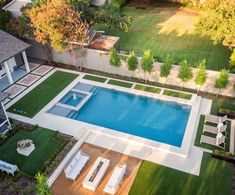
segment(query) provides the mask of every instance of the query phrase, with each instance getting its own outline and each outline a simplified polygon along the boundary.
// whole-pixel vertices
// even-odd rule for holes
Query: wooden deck
[[[125,162],[127,165],[127,171],[117,193],[115,194],[123,195],[127,195],[133,182],[139,168],[141,161],[142,160],[132,157],[110,150],[85,143],[81,148],[83,152],[89,155],[90,159],[87,165],[82,171],[80,176],[78,176],[75,182],[65,178],[64,172],[61,173],[51,188],[53,194],[56,195],[97,195],[104,194],[103,190],[109,179],[114,169],[117,164],[122,164]],[[110,159],[111,161],[110,165],[100,184],[95,192],[86,189],[82,187],[82,182],[92,166],[98,156],[101,156]]]

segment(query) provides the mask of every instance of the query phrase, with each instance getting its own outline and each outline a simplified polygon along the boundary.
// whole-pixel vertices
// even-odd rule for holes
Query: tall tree
[[[110,53],[110,62],[109,60],[110,64],[111,65],[115,67],[120,67],[121,63],[121,60],[119,55],[116,49],[114,48],[113,48]],[[115,74],[114,75],[115,77]]]
[[[141,64],[142,70],[146,73],[150,73],[152,71],[153,65],[153,58],[152,54],[150,50],[146,50],[146,52],[145,50],[141,60]],[[147,82],[147,79],[145,74],[145,82]]]
[[[165,77],[165,83],[166,83],[168,75],[170,74],[170,69],[171,71],[173,61],[171,57],[168,55],[161,66],[160,67],[160,77]]]
[[[204,35],[209,35],[215,43],[223,43],[223,45],[233,48],[235,47],[235,1],[233,0],[221,0],[223,1],[219,1],[217,6],[209,8],[205,15],[201,17],[199,21],[196,25],[196,31]]]
[[[126,56],[126,60],[128,65],[128,70],[132,72],[134,72],[137,68],[138,60],[134,51],[130,51],[127,57]]]
[[[182,81],[183,83],[182,88],[184,84],[184,83],[190,80],[190,78],[191,80],[193,76],[192,72],[192,68],[190,64],[189,64],[187,60],[183,60],[180,65],[179,74],[178,72],[178,76]]]
[[[226,87],[228,83],[229,73],[228,75],[228,70],[224,69],[223,68],[220,72],[219,77],[216,79],[215,84],[215,88],[220,89],[218,90],[222,89],[226,88]]]
[[[205,83],[206,79],[206,72],[205,67],[206,61],[205,59],[203,60],[198,64],[197,69],[198,70],[197,75],[195,81],[195,83],[199,86],[197,92],[200,90],[201,86]]]

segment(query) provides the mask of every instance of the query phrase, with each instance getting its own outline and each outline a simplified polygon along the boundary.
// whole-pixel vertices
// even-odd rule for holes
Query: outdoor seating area
[[[206,135],[201,135],[200,143],[203,143],[218,147],[224,150],[225,150],[226,144],[226,133],[227,125],[226,123],[227,117],[226,115],[222,117],[213,115],[206,115],[205,118],[205,123],[203,127],[203,133],[206,132],[216,135],[216,137],[214,137]],[[210,123],[210,125],[208,124],[206,123]]]
[[[16,166],[18,165],[14,165],[4,161],[0,160],[0,170],[7,173],[8,174],[12,174],[14,177],[14,173],[17,171],[19,171],[18,167]]]
[[[141,160],[119,153],[110,150],[86,143],[81,146],[79,153],[84,153],[89,156],[89,160],[83,168],[76,180],[71,181],[70,179],[67,179],[66,172],[62,172],[54,183],[51,188],[53,194],[68,194],[72,195],[79,194],[92,194],[97,195],[107,193],[112,194],[119,193],[123,194],[127,194],[137,173]],[[66,167],[66,170],[73,160],[77,155],[76,153],[75,155]]]

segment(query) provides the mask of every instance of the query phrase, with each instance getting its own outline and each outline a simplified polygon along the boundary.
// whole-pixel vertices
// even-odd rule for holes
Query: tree
[[[206,72],[205,68],[206,60],[204,59],[198,64],[197,68],[198,70],[197,75],[195,81],[195,82],[199,87],[198,86],[198,90],[197,92],[199,91],[201,86],[205,83],[206,79]]]
[[[235,46],[235,1],[233,0],[223,0],[217,2],[217,6],[209,8],[205,15],[201,17],[199,21],[196,25],[196,31],[204,35],[209,35],[214,42],[215,43],[224,43],[222,44],[231,48]]]
[[[226,88],[226,87],[228,83],[229,74],[228,76],[228,70],[224,69],[223,68],[220,72],[219,76],[216,80],[215,83],[215,88],[220,89]]]
[[[12,17],[12,16],[11,12],[3,10],[4,9],[0,9],[0,29],[4,30],[5,32],[7,24],[9,23]]]
[[[165,77],[165,83],[166,83],[168,75],[170,74],[170,69],[171,71],[173,61],[170,57],[169,54],[164,61],[164,62],[160,67],[160,77]]]
[[[119,55],[116,49],[114,48],[113,48],[110,53],[110,65],[111,65],[115,67],[120,67],[121,63],[121,60]]]
[[[48,62],[50,62],[51,53],[50,46],[58,52],[64,51],[69,48],[71,50],[77,47],[81,47],[85,44],[88,39],[88,24],[84,21],[82,21],[81,17],[81,13],[74,11],[71,6],[69,0],[52,0],[40,6],[34,6],[25,12],[34,28],[34,35],[36,40],[43,45],[45,49],[45,53],[48,59]]]
[[[137,68],[138,60],[134,51],[130,51],[127,57],[126,58],[126,59],[128,66],[129,71],[133,71],[132,72],[136,70]]]
[[[188,62],[187,60],[183,60],[180,64],[180,68],[179,70],[178,77],[182,80],[183,84],[191,79],[192,79],[193,75],[192,72],[192,68]],[[182,86],[183,88],[183,85]]]
[[[233,49],[232,55],[230,57],[230,65],[233,67],[235,67],[235,49]]]
[[[40,173],[37,173],[36,177],[35,175],[36,181],[36,190],[38,195],[51,195],[51,193],[48,185],[47,184],[47,179],[45,175]]]
[[[146,73],[148,72],[149,74],[152,70],[153,66],[153,58],[152,54],[150,50],[146,50],[146,52],[145,50],[141,60],[141,64],[142,70]],[[145,76],[145,82],[147,82],[147,78]]]

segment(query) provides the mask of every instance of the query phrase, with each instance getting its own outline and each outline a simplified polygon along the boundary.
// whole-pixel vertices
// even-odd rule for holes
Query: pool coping
[[[46,117],[50,118],[52,120],[58,120],[59,124],[63,117],[70,123],[74,120],[76,125],[79,129],[86,129],[90,131],[94,131],[99,134],[107,135],[117,139],[139,144],[146,146],[150,148],[165,152],[174,154],[185,158],[188,156],[193,136],[194,131],[196,131],[196,121],[200,106],[201,97],[197,96],[196,94],[192,94],[191,100],[184,99],[168,96],[161,94],[157,94],[149,92],[137,90],[132,88],[127,88],[106,83],[102,83],[94,81],[83,79],[84,74],[80,73],[79,77],[77,78],[71,83],[62,91],[47,105],[36,115],[36,118],[42,114]],[[167,101],[175,102],[177,103],[191,106],[191,109],[186,128],[183,140],[182,141],[181,147],[178,147],[144,138],[114,130],[83,122],[76,120],[52,114],[48,112],[57,102],[73,88],[78,82],[81,82],[110,89],[112,89],[137,95],[142,95],[148,97],[162,100]]]

